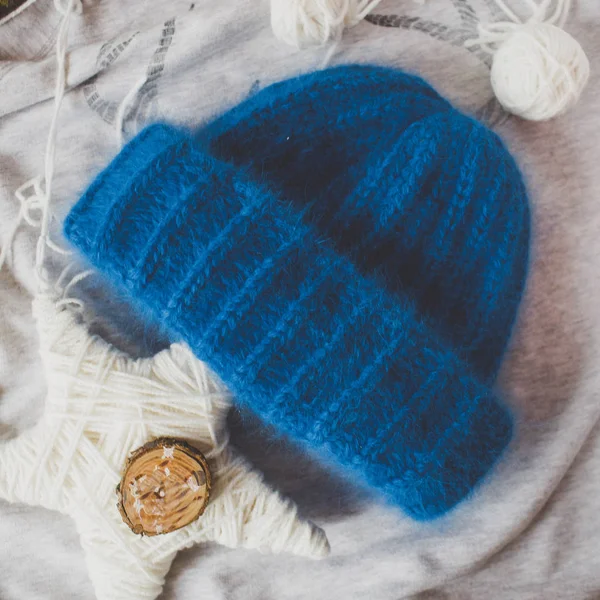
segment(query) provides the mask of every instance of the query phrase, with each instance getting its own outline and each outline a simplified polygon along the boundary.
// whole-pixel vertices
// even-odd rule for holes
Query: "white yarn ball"
[[[529,23],[514,31],[500,47],[495,54],[491,71],[491,81],[496,97],[506,110],[525,119],[537,121],[546,120],[563,113],[577,102],[589,78],[589,62],[580,44],[570,35],[558,27],[545,23]]]
[[[311,45],[323,45],[333,37],[340,34],[344,26],[344,16],[343,11],[347,10],[348,0],[271,0],[271,24],[276,37],[288,44],[299,48]]]
[[[288,44],[300,48],[308,46],[323,45],[332,39],[339,37],[346,26],[352,26],[360,20],[359,14],[366,4],[370,4],[362,0],[271,0],[271,24],[276,37]]]

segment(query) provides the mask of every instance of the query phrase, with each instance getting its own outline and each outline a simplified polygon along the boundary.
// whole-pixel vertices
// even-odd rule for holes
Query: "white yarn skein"
[[[526,25],[514,34],[499,48],[494,57],[491,73],[491,82],[495,95],[506,110],[527,120],[538,121],[548,120],[563,113],[576,104],[589,78],[589,62],[580,44],[569,34],[556,26],[544,23]]]
[[[533,14],[525,24],[510,10],[502,0],[495,1],[506,14],[508,21],[479,27],[479,38],[465,42],[467,46],[479,45],[484,50],[494,54],[491,72],[491,84],[498,101],[509,112],[531,121],[545,121],[562,114],[577,103],[589,79],[589,62],[580,44],[559,26],[566,20],[571,0],[557,0],[556,11],[550,16],[546,16],[552,0],[544,0],[538,5],[532,0],[526,0]]]
[[[300,48],[308,46],[321,46],[332,40],[340,38],[344,28],[353,26],[363,20],[382,0],[271,0],[271,22],[273,30],[277,38],[290,45]]]

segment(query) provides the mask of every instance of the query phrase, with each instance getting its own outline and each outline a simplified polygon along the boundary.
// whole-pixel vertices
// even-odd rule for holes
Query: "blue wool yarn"
[[[519,171],[498,137],[479,123],[459,113],[420,78],[382,67],[344,66],[276,83],[251,97],[196,133],[199,141],[213,155],[246,169],[256,178],[267,179],[272,190],[306,212],[306,219],[342,253],[348,256],[362,273],[375,277],[392,294],[410,293],[420,311],[486,382],[494,381],[506,347],[525,283],[530,225],[527,197]]]
[[[250,169],[236,167],[207,153],[187,135],[165,125],[149,126],[129,143],[93,184],[69,214],[64,226],[67,238],[150,318],[190,345],[198,357],[206,361],[241,402],[265,420],[374,487],[415,519],[429,519],[443,514],[464,498],[491,467],[511,439],[512,418],[490,389],[420,311],[411,294],[396,286],[392,293],[376,279],[363,274],[346,253],[340,252],[314,226],[310,205],[298,211],[298,206],[271,192],[266,182],[253,177]],[[352,93],[352,84],[338,93]]]

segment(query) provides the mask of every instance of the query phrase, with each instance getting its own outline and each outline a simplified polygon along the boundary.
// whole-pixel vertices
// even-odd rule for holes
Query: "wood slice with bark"
[[[207,461],[201,452],[189,444],[181,440],[170,438],[160,438],[145,445],[134,452],[127,462],[122,480],[117,489],[118,507],[124,521],[134,533],[149,536],[166,534],[184,527],[199,518],[204,511],[209,499],[211,484],[211,477]]]

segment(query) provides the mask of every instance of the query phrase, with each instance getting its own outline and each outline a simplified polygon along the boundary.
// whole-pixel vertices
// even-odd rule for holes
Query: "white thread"
[[[0,446],[0,498],[44,506],[74,517],[87,555],[89,571],[99,600],[152,600],[160,593],[167,571],[176,552],[197,543],[215,541],[229,547],[253,548],[276,553],[283,551],[318,559],[329,552],[324,532],[298,517],[295,507],[268,487],[250,466],[229,447],[225,419],[232,402],[229,393],[187,347],[177,344],[149,359],[134,360],[86,331],[70,310],[61,310],[50,295],[40,295],[33,301],[48,389],[44,415],[35,428]],[[168,535],[151,538],[136,536],[124,524],[117,510],[115,490],[128,454],[147,442],[161,436],[187,439],[204,452],[210,462],[214,485],[206,512],[198,521]]]
[[[73,260],[64,267],[57,279],[54,286],[55,296],[57,297],[64,296],[63,292],[67,285],[63,284],[71,270],[76,264]]]
[[[71,280],[64,288],[62,292],[63,300],[69,299],[68,295],[72,288],[85,279],[92,275],[94,271],[90,269],[79,273],[74,276]]]
[[[13,9],[4,17],[0,19],[0,26],[5,24],[16,17],[22,12],[26,10],[30,5],[38,0],[25,0],[23,3],[18,5]]]
[[[54,0],[54,5],[57,11],[63,15],[66,16],[72,12],[74,12],[80,16],[82,14],[83,10],[82,0],[67,0],[66,3],[61,0]]]
[[[36,250],[35,270],[39,289],[47,291],[50,287],[44,268],[47,249],[64,256],[70,256],[72,252],[64,249],[54,242],[49,235],[51,194],[54,172],[58,119],[66,88],[66,79],[67,75],[66,60],[69,25],[72,13],[82,14],[82,0],[67,0],[66,3],[60,0],[54,0],[55,9],[63,15],[56,42],[56,60],[57,64],[55,88],[54,108],[46,144],[44,163],[44,176],[40,175],[34,177],[23,184],[14,193],[20,205],[18,216],[0,253],[0,271],[6,262],[12,259],[12,248],[19,229],[23,223],[40,230]],[[54,286],[59,307],[69,305],[82,312],[84,304],[81,300],[66,297],[71,288],[91,274],[90,270],[75,275],[70,283],[63,286],[64,275],[75,263],[70,263],[63,271]],[[34,212],[40,212],[40,217],[34,217]]]
[[[274,33],[281,40],[290,45],[300,48],[311,45],[323,45],[331,40],[340,39],[344,28],[354,26],[363,20],[382,0],[271,0],[271,22]]]
[[[19,187],[15,192],[15,196],[20,204],[19,212],[12,229],[0,253],[0,270],[6,262],[12,260],[12,247],[19,229],[23,222],[28,224],[33,227],[39,227],[41,224],[41,218],[37,219],[33,217],[32,212],[42,210],[44,193],[41,187],[41,178],[38,176],[28,181]],[[32,190],[33,193],[26,195],[27,190]]]
[[[589,62],[579,43],[561,28],[566,21],[572,0],[556,0],[554,12],[550,12],[552,0],[543,0],[538,3],[533,0],[524,0],[532,15],[525,23],[508,7],[504,0],[494,0],[507,17],[507,21],[478,26],[478,37],[467,41],[466,46],[477,45],[494,56],[491,72],[491,84],[498,100],[506,110],[525,119],[538,121],[550,119],[565,112],[576,104],[589,79]]]
[[[147,81],[147,77],[143,75],[132,87],[123,99],[118,108],[115,119],[115,125],[119,146],[122,146],[124,142],[123,130],[125,117],[126,117],[126,112],[133,100],[141,90]]]
[[[46,148],[44,164],[44,177],[45,185],[42,208],[42,216],[36,256],[36,268],[40,289],[46,289],[49,284],[43,271],[47,247],[49,239],[50,209],[55,162],[57,130],[59,113],[65,93],[67,72],[66,65],[66,59],[69,27],[72,13],[75,12],[81,15],[82,9],[81,0],[67,0],[66,6],[59,0],[54,0],[55,8],[64,15],[58,33],[56,45],[56,58],[57,66],[54,105],[54,109],[49,131]]]
[[[54,108],[46,144],[44,163],[44,187],[42,187],[42,176],[36,176],[19,187],[15,194],[20,203],[20,209],[16,221],[0,254],[0,270],[6,261],[11,259],[13,243],[20,227],[23,222],[40,229],[36,252],[35,270],[39,289],[48,289],[49,285],[44,269],[44,265],[47,248],[63,253],[62,249],[51,241],[49,234],[50,216],[50,208],[55,161],[56,143],[58,119],[66,88],[66,80],[67,76],[66,61],[68,34],[72,13],[82,14],[82,0],[69,0],[65,3],[60,0],[54,0],[55,9],[63,15],[59,28],[56,44],[56,80],[55,85]],[[39,220],[31,218],[31,212],[35,210],[39,210],[42,214]],[[32,194],[26,197],[24,192],[32,189]]]

